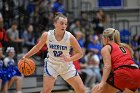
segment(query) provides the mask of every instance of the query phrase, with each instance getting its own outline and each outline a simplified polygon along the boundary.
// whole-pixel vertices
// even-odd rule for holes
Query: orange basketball
[[[19,60],[18,64],[18,68],[20,72],[26,76],[28,76],[34,73],[35,69],[35,64],[33,60],[26,58]]]

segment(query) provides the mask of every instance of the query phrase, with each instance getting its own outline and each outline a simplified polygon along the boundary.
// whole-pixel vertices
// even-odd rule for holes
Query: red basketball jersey
[[[111,45],[111,56],[112,70],[115,68],[116,68],[123,65],[127,65],[134,64],[134,62],[131,56],[130,52],[127,48],[119,46],[119,45],[115,43],[111,43],[108,45]]]

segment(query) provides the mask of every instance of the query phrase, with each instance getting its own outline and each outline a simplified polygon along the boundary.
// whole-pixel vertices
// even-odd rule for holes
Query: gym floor
[[[51,92],[54,93],[73,93],[75,92],[71,90],[69,91],[65,91],[55,92]]]

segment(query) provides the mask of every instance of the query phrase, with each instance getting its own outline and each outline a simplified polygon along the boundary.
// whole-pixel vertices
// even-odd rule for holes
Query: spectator
[[[92,68],[95,73],[96,73],[97,77],[97,81],[100,82],[101,80],[101,75],[99,66],[101,58],[101,54],[100,53],[102,46],[99,42],[99,39],[97,35],[93,35],[95,36],[91,36],[91,40],[89,41],[91,41],[88,45],[88,49],[89,53],[86,55],[91,55],[92,60],[91,61],[93,62],[92,66],[93,64],[93,68]]]
[[[3,64],[4,64],[3,61],[4,56],[3,53],[1,46],[0,49],[0,93],[8,93],[8,81],[6,71],[6,69],[4,69]]]
[[[95,29],[95,34],[99,35],[103,33],[104,27],[107,23],[107,18],[103,10],[99,10],[96,14],[96,17],[92,20],[94,21],[92,21],[94,25],[95,23],[94,31]]]
[[[23,33],[22,39],[23,37],[24,42],[23,43],[24,47],[25,47],[29,50],[35,45],[35,41],[34,32],[32,31],[34,31],[32,23],[31,25],[30,23],[27,27],[27,31],[26,29]]]
[[[92,69],[93,65],[91,61],[91,58],[90,57],[86,55],[84,59],[81,61],[80,60],[81,72],[84,73],[86,75],[84,83],[86,87],[92,88],[96,82],[96,78],[97,78],[96,74]],[[87,56],[88,60],[86,58]]]
[[[64,13],[63,14],[65,13],[64,6],[62,2],[62,0],[56,0],[53,5],[52,10],[52,11],[55,15],[56,12]]]
[[[84,35],[85,30],[81,25],[81,23],[79,19],[75,19],[74,23],[70,25],[70,30],[73,35],[76,31],[81,31],[83,34]]]
[[[79,44],[82,49],[83,53],[85,53],[84,43],[83,39],[83,35],[81,31],[77,31],[74,33],[76,40],[77,38],[77,40]],[[77,71],[78,71],[81,76],[82,73],[80,71],[80,62],[79,64],[80,60],[77,60],[73,62]]]
[[[83,34],[81,31],[77,31],[75,32],[74,33],[74,34],[78,42],[84,53],[85,53],[84,41]]]
[[[0,89],[1,91],[2,83],[2,78],[3,70],[2,72],[3,63],[1,59],[3,57],[2,48],[0,48]]]
[[[140,62],[140,56],[139,58],[140,54],[139,52],[140,48],[140,45],[137,43],[139,43],[138,38],[139,40],[139,36],[138,35],[134,35],[131,42],[131,46],[134,51],[134,56],[135,62]]]
[[[138,44],[137,49],[139,57],[140,55],[140,36],[138,36]],[[140,56],[138,60],[139,60],[140,63]]]
[[[3,19],[1,13],[0,16],[0,47],[3,47],[1,46],[6,47],[7,47],[8,43],[8,39],[6,33],[6,32],[3,26]]]
[[[4,1],[0,0],[0,12],[2,10],[3,6],[3,2]]]
[[[5,57],[4,61],[4,65],[7,69],[8,79],[9,80],[8,83],[8,88],[10,88],[14,81],[15,83],[16,81],[16,93],[22,93],[21,89],[22,91],[22,77],[20,76],[22,76],[18,69],[18,66],[17,68],[16,63],[14,59],[13,58],[15,54],[15,51],[13,47],[8,47],[6,51],[7,55],[7,57]]]
[[[21,43],[25,40],[19,38],[19,32],[17,28],[18,26],[18,24],[15,20],[12,24],[11,29],[10,27],[7,31],[7,35],[9,40],[10,46],[14,47],[17,53],[21,53],[22,51],[20,47],[21,47]]]
[[[90,38],[90,42],[88,43],[88,47],[87,48],[88,52],[92,52],[93,55],[98,55],[99,61],[101,58],[101,54],[100,53],[102,46],[99,41],[99,37],[96,35],[91,35]]]
[[[39,18],[39,22],[43,27],[44,25],[43,29],[43,31],[48,24],[49,19],[48,18],[49,14],[50,14],[48,5],[49,5],[47,0],[42,0],[39,4],[38,8],[39,6],[39,11],[40,17]]]
[[[1,91],[2,83],[2,78],[3,70],[2,72],[3,63],[0,59],[0,89]]]
[[[33,21],[33,17],[35,10],[35,6],[34,2],[30,0],[28,4],[27,3],[27,7],[26,10],[25,10],[28,17],[25,18],[25,21],[28,23],[33,23],[32,19]]]

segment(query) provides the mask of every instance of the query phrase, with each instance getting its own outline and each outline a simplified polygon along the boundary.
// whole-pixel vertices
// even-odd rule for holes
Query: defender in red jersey
[[[119,91],[123,91],[123,93],[135,93],[135,92],[140,86],[140,71],[139,67],[135,64],[132,57],[133,57],[133,52],[131,48],[126,44],[120,42],[120,35],[119,31],[112,28],[108,28],[104,30],[103,35],[103,42],[105,46],[102,48],[101,53],[103,58],[104,64],[103,74],[101,82],[94,87],[93,86],[92,92],[95,93],[115,93]]]

